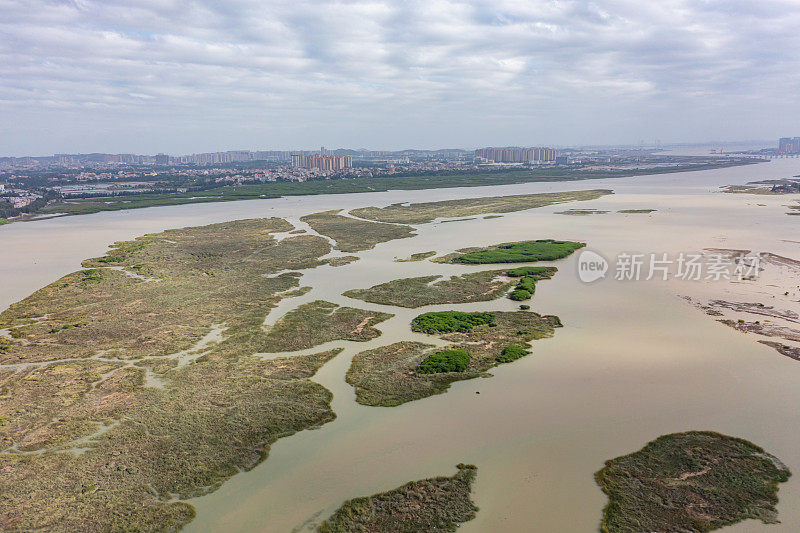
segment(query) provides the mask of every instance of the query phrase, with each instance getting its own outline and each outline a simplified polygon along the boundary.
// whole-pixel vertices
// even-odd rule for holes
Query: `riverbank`
[[[143,194],[134,196],[98,197],[53,202],[33,215],[9,219],[9,222],[32,221],[47,218],[163,206],[184,205],[188,204],[277,198],[295,196],[384,192],[394,190],[405,191],[460,187],[476,187],[530,183],[592,180],[688,172],[727,168],[764,162],[751,159],[738,159],[722,163],[701,163],[675,167],[661,167],[621,171],[588,171],[561,169],[527,169],[465,174],[437,174],[403,177],[357,178],[300,182],[276,182],[257,185],[228,186],[215,189],[182,193],[154,194]]]

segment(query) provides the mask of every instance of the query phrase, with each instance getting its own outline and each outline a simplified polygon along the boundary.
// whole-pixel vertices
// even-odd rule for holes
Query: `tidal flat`
[[[267,456],[270,444],[278,438],[331,421],[335,416],[330,407],[331,393],[308,378],[341,350],[266,361],[252,355],[264,339],[261,323],[271,307],[298,290],[300,273],[285,270],[321,266],[320,257],[331,251],[328,242],[317,236],[298,236],[278,241],[271,235],[293,229],[285,220],[274,218],[246,220],[148,235],[133,241],[117,242],[107,255],[84,262],[85,269],[64,277],[0,313],[0,322],[11,335],[3,340],[0,458],[4,474],[0,484],[4,497],[0,522],[3,528],[98,531],[116,530],[178,529],[194,516],[191,505],[178,501],[212,491],[237,472],[252,468]]]
[[[424,250],[448,251],[548,236],[584,242],[608,257],[625,250],[680,252],[714,246],[766,250],[797,259],[793,219],[784,215],[787,198],[758,198],[769,206],[756,208],[751,197],[715,193],[718,185],[787,173],[788,160],[723,170],[599,182],[595,187],[613,187],[616,194],[591,202],[597,209],[658,208],[659,217],[642,217],[632,226],[630,217],[568,217],[552,215],[553,207],[507,214],[503,218],[419,226],[417,238],[391,241],[359,254],[360,260],[332,271],[327,265],[304,271],[299,284],[314,291],[296,299],[285,299],[271,312],[280,316],[300,304],[317,300],[396,314],[378,326],[384,335],[363,343],[335,342],[345,350],[322,366],[311,379],[331,391],[335,420],[271,444],[268,459],[252,469],[235,475],[213,492],[188,500],[197,516],[185,530],[304,531],[331,514],[349,497],[383,492],[409,481],[448,473],[459,460],[479,465],[481,474],[473,485],[473,500],[482,510],[459,531],[517,531],[532,527],[545,531],[596,531],[606,499],[591,477],[607,459],[630,453],[658,435],[704,427],[756,442],[797,470],[796,448],[798,363],[696,311],[676,296],[704,291],[709,282],[618,283],[610,279],[587,285],[576,279],[574,256],[561,260],[558,275],[538,286],[534,309],[561,316],[566,328],[547,341],[535,342],[535,354],[492,370],[493,378],[455,382],[446,395],[437,395],[393,409],[379,409],[354,403],[355,390],[342,379],[355,353],[406,339],[426,343],[426,337],[408,333],[409,320],[421,312],[443,309],[435,306],[414,311],[346,300],[340,293],[355,287],[369,287],[407,276],[459,275],[488,267],[424,262],[397,264],[392,259]],[[70,217],[4,227],[0,242],[17,252],[3,259],[0,272],[15,283],[0,286],[3,306],[79,268],[80,258],[103,255],[107,243],[171,227],[196,226],[242,218],[273,216],[294,221],[299,214],[382,205],[552,191],[574,188],[574,183],[298,198],[184,206]],[[751,519],[725,528],[733,533],[797,531],[800,524],[797,475],[780,485],[779,524],[764,525]],[[443,307],[469,311],[509,311],[517,305],[503,299]],[[759,296],[715,295],[709,297],[755,302]],[[782,290],[775,301],[763,304],[787,309]],[[729,284],[732,291],[748,284]]]
[[[271,443],[281,437],[332,421],[331,393],[308,378],[344,348],[302,354],[298,352],[335,341],[371,341],[382,334],[374,326],[393,317],[392,313],[348,307],[322,300],[302,301],[315,288],[299,284],[304,272],[323,266],[346,266],[359,256],[331,256],[330,237],[342,251],[362,251],[382,242],[414,236],[412,227],[353,219],[334,210],[301,217],[320,236],[301,233],[282,218],[251,219],[166,231],[115,243],[105,255],[83,261],[83,269],[70,273],[0,313],[0,386],[0,457],[7,475],[1,483],[6,498],[0,525],[23,529],[52,525],[67,530],[81,523],[85,530],[180,528],[194,516],[194,508],[180,501],[214,491],[231,475],[254,467],[266,457]],[[267,326],[264,318],[285,299],[299,299],[301,303]],[[262,358],[262,354],[295,353],[289,357]],[[229,417],[247,403],[248,413]],[[36,498],[36,505],[25,505],[27,497]]]

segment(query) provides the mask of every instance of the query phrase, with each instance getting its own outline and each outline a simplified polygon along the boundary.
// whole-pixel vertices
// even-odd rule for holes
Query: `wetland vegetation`
[[[105,257],[84,261],[85,270],[69,274],[0,313],[0,325],[12,335],[3,337],[0,358],[0,469],[0,489],[4,496],[0,526],[20,530],[50,528],[81,531],[178,529],[194,516],[193,508],[180,500],[212,491],[236,472],[252,468],[265,458],[274,440],[333,420],[330,391],[308,379],[340,350],[268,360],[251,355],[268,343],[261,324],[273,306],[299,289],[300,270],[319,266],[331,247],[324,238],[304,234],[278,240],[271,235],[292,230],[290,223],[275,218],[247,220],[167,231],[116,244]],[[365,316],[362,311],[340,310],[344,325],[319,331],[345,331],[347,337],[372,336],[370,320],[356,333]],[[338,310],[318,305],[319,314],[335,314]]]
[[[585,246],[585,243],[569,241],[559,241],[551,239],[541,239],[539,240],[505,243],[488,247],[459,250],[458,252],[437,258],[438,262],[473,264],[513,263],[557,260],[571,255],[574,251]]]
[[[320,533],[382,532],[415,533],[422,531],[455,531],[459,524],[473,519],[478,509],[470,498],[472,484],[475,480],[477,469],[474,465],[459,464],[457,473],[450,477],[439,477],[410,482],[396,489],[366,497],[357,498],[347,501],[327,520],[318,529]]]
[[[377,285],[367,289],[355,289],[344,292],[344,296],[368,302],[410,308],[415,308],[427,305],[442,304],[451,304],[493,300],[499,297],[509,289],[514,282],[504,277],[505,272],[500,270],[464,274],[445,279],[438,275],[399,279]]]
[[[551,278],[557,270],[555,267],[523,267],[509,270],[497,270],[469,273],[444,279],[439,275],[426,276],[413,278],[404,278],[376,285],[367,289],[352,289],[342,294],[347,297],[374,303],[410,308],[415,308],[428,305],[464,303],[493,300],[506,293],[515,282],[511,278],[520,278],[516,283],[516,288],[508,297],[522,300],[531,298],[537,281]],[[522,294],[522,298],[514,297]]]
[[[383,208],[369,207],[351,210],[350,213],[358,217],[383,222],[405,224],[419,224],[428,223],[438,218],[466,217],[487,214],[513,212],[567,202],[593,200],[612,193],[611,190],[598,189],[590,190],[561,192],[461,199],[411,204],[394,204]]]
[[[452,344],[443,347],[417,342],[400,342],[359,353],[354,357],[346,376],[347,382],[355,388],[358,402],[365,405],[390,407],[445,392],[453,382],[487,375],[486,371],[495,366],[513,361],[529,353],[528,343],[534,340],[550,337],[561,324],[558,318],[524,311],[483,313],[462,313],[451,311],[438,313],[427,313],[413,320],[421,325],[426,332]],[[419,371],[421,366],[428,360],[435,363],[436,372]],[[461,356],[436,357],[436,354],[446,352],[451,354],[455,351],[467,353],[467,357]],[[457,363],[451,366],[447,359],[456,359]],[[460,364],[467,361],[466,367]]]
[[[470,354],[465,350],[445,350],[435,353],[425,358],[416,369],[416,372],[420,374],[446,373],[453,372],[462,372],[466,370],[469,364]]]
[[[333,303],[322,301],[315,301],[299,306],[282,317],[262,336],[259,352],[281,352],[302,350],[334,340],[366,341],[380,336],[380,331],[373,326],[390,318],[391,314],[348,307],[343,307]]]
[[[778,522],[776,509],[778,484],[788,480],[790,472],[780,461],[757,446],[745,440],[707,431],[692,431],[661,436],[639,451],[607,461],[605,467],[595,475],[597,482],[610,499],[603,513],[601,529],[606,533],[661,531],[707,532],[748,519],[756,519],[766,523]]]
[[[337,243],[336,248],[342,251],[351,253],[371,249],[377,244],[391,240],[412,237],[416,235],[412,227],[405,225],[389,224],[360,220],[338,214],[342,210],[333,210],[302,216],[300,220],[310,225],[315,231],[332,239]]]
[[[470,332],[475,326],[494,323],[494,314],[491,313],[479,312],[442,311],[425,313],[416,317],[412,320],[411,327],[412,331],[422,332],[430,334],[457,332]]]

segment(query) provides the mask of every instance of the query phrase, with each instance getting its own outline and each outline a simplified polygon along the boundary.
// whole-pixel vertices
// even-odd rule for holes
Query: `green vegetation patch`
[[[477,468],[472,465],[459,464],[457,473],[451,477],[439,477],[410,482],[396,489],[371,496],[348,500],[327,520],[317,529],[322,533],[380,532],[411,533],[441,531],[456,531],[459,524],[473,519],[478,509],[470,498],[471,488],[476,476]]]
[[[585,190],[564,192],[473,198],[411,204],[395,204],[382,208],[370,207],[355,209],[349,212],[361,218],[383,222],[410,224],[428,223],[438,218],[466,217],[494,213],[507,213],[567,202],[592,200],[613,193],[609,190]]]
[[[639,451],[607,461],[605,467],[595,474],[596,481],[610,500],[604,511],[601,529],[606,533],[660,531],[707,532],[748,519],[756,519],[766,523],[777,523],[776,510],[778,483],[787,481],[791,473],[780,461],[757,446],[745,440],[707,431],[692,431],[661,436]]]
[[[461,254],[449,258],[450,263],[475,264],[506,263],[544,261],[550,261],[559,259],[569,256],[576,250],[584,247],[585,243],[569,241],[559,241],[551,239],[541,239],[543,240],[526,241],[511,243],[506,243]]]
[[[516,301],[523,301],[532,298],[532,293],[527,290],[518,288],[513,291],[509,294],[509,299]]]
[[[557,268],[548,266],[543,267],[541,266],[526,266],[524,267],[519,267],[508,270],[506,275],[513,277],[532,277],[536,280],[549,279],[557,272]]]
[[[468,332],[478,325],[490,324],[494,322],[494,314],[483,312],[440,311],[442,312],[435,312],[425,313],[414,318],[411,325],[412,331],[422,332],[430,334],[457,332]]]
[[[417,342],[400,342],[355,354],[346,376],[347,382],[355,388],[357,402],[365,405],[390,407],[445,392],[453,382],[487,375],[486,371],[495,366],[511,361],[528,353],[526,346],[530,341],[552,336],[555,328],[562,326],[556,316],[544,316],[529,312],[518,311],[514,312],[495,312],[493,322],[473,326],[468,332],[451,332],[439,335],[441,339],[452,343],[444,348]],[[468,354],[468,365],[464,370],[432,373],[423,373],[419,371],[421,364],[430,357],[444,351],[461,351]],[[524,347],[525,354],[521,354],[517,348],[506,349],[512,346]]]
[[[300,306],[280,318],[261,340],[259,351],[267,353],[295,351],[309,348],[334,340],[366,341],[379,336],[381,332],[373,326],[390,318],[391,314],[348,307],[341,307],[334,303],[318,300]]]
[[[504,294],[510,287],[513,282],[502,278],[504,271],[496,270],[464,274],[445,279],[438,275],[400,279],[373,286],[368,289],[357,289],[346,291],[343,296],[373,303],[411,308],[437,304],[451,304],[493,300]]]
[[[356,252],[373,248],[376,244],[393,240],[412,237],[416,235],[412,227],[404,225],[388,224],[359,220],[338,214],[342,210],[332,210],[303,216],[300,220],[309,224],[315,231],[336,241],[338,249],[344,252]]]
[[[445,350],[433,354],[424,359],[417,368],[417,372],[421,374],[427,374],[453,372],[462,372],[466,370],[469,364],[470,357],[468,352],[464,350]]]
[[[501,363],[508,363],[516,360],[524,356],[529,354],[530,352],[525,346],[519,345],[514,344],[506,347],[497,358],[497,361]]]

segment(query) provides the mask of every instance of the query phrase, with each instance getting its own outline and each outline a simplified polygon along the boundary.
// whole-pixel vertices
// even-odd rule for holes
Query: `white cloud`
[[[800,81],[799,0],[664,0],[656,4],[629,0],[489,0],[325,1],[103,0],[0,0],[0,113],[8,119],[0,130],[1,151],[24,153],[82,150],[181,152],[235,147],[344,146],[398,147],[402,146],[606,142],[634,141],[640,138],[683,139],[772,137],[784,132],[799,109],[794,101]],[[740,119],[732,126],[728,117],[733,112]]]

